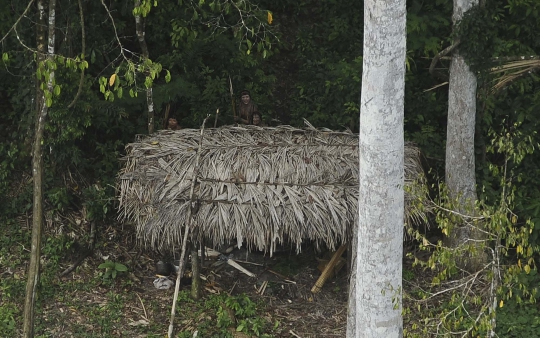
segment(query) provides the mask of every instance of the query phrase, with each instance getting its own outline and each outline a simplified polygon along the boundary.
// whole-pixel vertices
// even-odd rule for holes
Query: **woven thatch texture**
[[[277,243],[291,242],[299,251],[302,240],[313,240],[334,248],[347,241],[352,226],[357,223],[358,179],[358,135],[348,132],[337,132],[325,129],[298,129],[288,126],[269,128],[246,126],[204,130],[199,166],[194,195],[198,202],[192,225],[192,237],[203,236],[217,245],[232,239],[247,243],[248,247],[273,252]],[[162,131],[128,145],[125,165],[119,176],[120,219],[135,222],[138,238],[142,244],[158,250],[173,250],[181,245],[181,226],[186,223],[187,209],[190,205],[189,193],[200,139],[200,130],[185,129],[177,131]],[[418,149],[407,143],[405,150],[405,167],[406,185],[421,176]],[[406,193],[406,217],[423,216],[422,211],[409,202],[411,193]]]

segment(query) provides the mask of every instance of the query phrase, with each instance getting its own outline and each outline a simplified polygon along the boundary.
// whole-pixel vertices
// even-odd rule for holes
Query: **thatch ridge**
[[[334,248],[347,241],[352,227],[357,221],[358,181],[358,135],[349,131],[338,132],[327,129],[316,129],[309,125],[306,129],[284,126],[263,128],[252,126],[235,127],[231,126],[204,130],[195,191],[197,211],[193,216],[192,237],[210,239],[214,245],[233,239],[259,250],[275,251],[275,245],[290,241],[299,251],[302,240],[312,240]],[[189,193],[200,136],[200,129],[184,129],[177,131],[160,131],[126,146],[125,165],[119,176],[120,219],[134,222],[141,244],[159,250],[173,250],[180,246],[182,225],[186,222],[187,209],[191,206]],[[405,167],[406,185],[410,185],[422,174],[418,149],[408,142],[405,148]],[[422,209],[409,202],[406,211],[406,217],[423,217]],[[406,202],[413,196],[406,195]]]

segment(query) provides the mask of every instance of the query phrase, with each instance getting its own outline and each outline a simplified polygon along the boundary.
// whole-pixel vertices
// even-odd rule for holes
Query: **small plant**
[[[120,263],[115,262],[108,260],[106,260],[106,261],[98,266],[98,268],[102,269],[106,269],[105,270],[102,275],[103,279],[107,280],[111,279],[115,280],[118,274],[118,273],[125,272],[129,269],[124,265]]]
[[[15,313],[15,309],[11,306],[2,306],[0,309],[0,335],[5,336],[15,335],[16,330]]]
[[[414,272],[408,269],[404,268],[403,267],[402,275],[404,280],[409,281],[413,280],[415,277],[415,276]]]

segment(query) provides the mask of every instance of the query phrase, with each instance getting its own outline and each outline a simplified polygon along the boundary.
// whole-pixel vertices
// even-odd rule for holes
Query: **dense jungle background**
[[[30,243],[32,208],[32,148],[36,127],[36,90],[43,88],[42,75],[55,70],[55,81],[45,103],[49,108],[43,141],[45,233],[43,237],[41,290],[37,302],[36,337],[155,337],[165,335],[171,294],[143,293],[141,284],[148,283],[156,255],[136,249],[133,228],[116,222],[116,180],[125,146],[149,130],[147,88],[153,88],[154,130],[163,129],[166,115],[176,117],[183,128],[199,128],[203,118],[219,109],[217,126],[233,124],[232,99],[238,101],[241,90],[248,89],[268,125],[287,124],[302,128],[305,119],[315,126],[358,132],[359,126],[363,33],[363,2],[350,0],[152,1],[94,1],[56,0],[56,56],[45,70],[36,68],[35,53],[38,30],[37,9],[27,1],[0,0],[0,23],[2,58],[0,75],[0,337],[14,337],[20,329]],[[503,175],[512,183],[510,205],[519,225],[533,224],[528,241],[535,256],[540,246],[540,135],[540,79],[538,75],[540,48],[540,2],[536,0],[488,0],[463,19],[461,49],[478,75],[478,104],[476,127],[476,170],[479,199],[488,205],[499,205],[505,185],[500,183]],[[430,73],[431,61],[452,43],[452,0],[411,0],[407,2],[407,46],[405,114],[405,137],[419,146],[429,185],[443,181],[448,97],[447,75],[450,55],[443,55]],[[347,274],[343,270],[319,301],[323,307],[315,316],[301,316],[315,302],[309,295],[293,303],[305,305],[285,309],[263,297],[253,298],[239,291],[252,292],[235,284],[230,276],[229,294],[206,291],[205,299],[196,303],[185,292],[181,298],[188,310],[180,316],[183,337],[191,337],[197,327],[202,337],[247,336],[290,337],[345,336]],[[524,296],[519,288],[497,311],[497,332],[500,337],[540,337],[540,304]],[[276,272],[312,283],[317,268],[303,269],[314,262],[303,256],[277,254]],[[95,227],[95,252],[73,273],[59,279],[58,275],[85,253],[92,223]],[[532,270],[518,273],[522,286],[533,295],[540,280],[532,263]],[[431,282],[422,269],[405,262],[407,280]],[[141,49],[135,17],[141,17],[147,52]],[[421,311],[406,318],[405,326],[422,323]],[[431,237],[442,237],[434,222],[428,230]],[[102,266],[103,256],[121,265]],[[511,250],[504,259],[513,264],[516,252]],[[408,239],[408,248],[414,252],[417,243]],[[505,144],[506,154],[496,150],[499,143]],[[430,192],[436,200],[439,189]]]

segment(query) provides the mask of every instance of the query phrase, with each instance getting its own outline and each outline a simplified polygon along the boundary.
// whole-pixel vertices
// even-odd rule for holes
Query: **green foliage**
[[[74,241],[63,234],[58,236],[53,236],[47,237],[46,241],[43,243],[42,252],[43,259],[49,264],[49,268],[53,268],[57,267],[59,262],[64,256],[67,251],[72,245]]]
[[[104,269],[104,271],[101,275],[104,280],[114,280],[116,279],[118,274],[124,272],[128,271],[128,268],[124,265],[120,263],[111,261],[110,260],[106,260],[106,261],[98,266],[99,269]]]
[[[15,317],[18,312],[14,305],[7,304],[0,306],[0,334],[5,337],[12,336],[16,336],[16,326]]]
[[[256,304],[246,295],[242,294],[234,297],[227,297],[224,302],[226,307],[232,310],[237,321],[236,332],[243,332],[247,334],[253,334],[258,337],[261,336],[262,331],[266,328],[267,324],[265,320],[259,317],[255,317],[257,308]],[[227,314],[224,310],[224,306],[221,305],[217,313],[217,323],[218,327],[227,327],[233,324]]]
[[[523,337],[532,338],[536,338],[540,337],[540,311],[537,304],[523,303],[512,300],[505,303],[503,307],[498,310],[497,315],[497,323],[496,332],[499,337],[512,338],[519,338]],[[530,281],[531,286],[536,285],[540,282],[540,278],[538,278],[538,274],[525,275]]]
[[[114,191],[113,189],[108,189],[102,188],[96,184],[83,190],[83,198],[87,213],[86,216],[88,220],[104,220],[107,216],[113,209]]]
[[[510,164],[518,165],[536,149],[529,138],[519,138],[519,125],[514,125],[511,133],[509,129],[500,135],[492,134],[492,140],[487,152],[499,154],[503,159],[499,165],[491,164],[490,171],[500,187],[500,196],[491,206],[482,201],[477,202],[473,210],[467,210],[467,216],[453,210],[460,210],[457,201],[451,199],[444,187],[439,187],[435,220],[442,234],[449,236],[460,227],[468,227],[468,241],[457,247],[447,248],[441,240],[433,244],[417,231],[415,236],[420,242],[420,250],[430,250],[431,254],[427,262],[415,259],[415,263],[433,272],[430,288],[418,290],[416,301],[424,319],[424,327],[414,323],[410,336],[416,337],[436,329],[439,334],[451,336],[467,334],[475,336],[487,334],[494,329],[494,319],[499,308],[513,299],[519,304],[523,301],[534,302],[537,296],[538,288],[530,283],[531,278],[536,279],[537,272],[534,257],[538,252],[538,246],[530,241],[535,224],[529,219],[519,222],[518,217],[511,209],[515,206],[516,189],[514,185],[514,171]],[[479,264],[469,265],[466,272],[457,262],[463,262],[464,257],[476,258]],[[431,302],[440,304],[434,308],[420,306]]]

